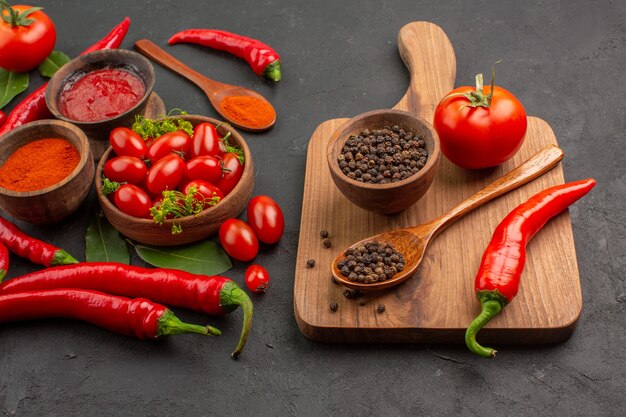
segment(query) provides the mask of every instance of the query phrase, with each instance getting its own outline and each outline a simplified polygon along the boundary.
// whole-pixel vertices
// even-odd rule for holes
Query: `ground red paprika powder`
[[[58,183],[67,177],[76,167],[80,160],[80,155],[76,147],[66,140],[58,138],[46,138],[31,142],[17,149],[0,168],[0,186],[10,190],[21,192],[38,190],[46,188]]]
[[[221,107],[224,114],[230,119],[238,124],[252,128],[260,128],[268,126],[275,118],[275,113],[273,108],[265,101],[255,97],[247,96],[234,96],[226,97],[222,102]]]

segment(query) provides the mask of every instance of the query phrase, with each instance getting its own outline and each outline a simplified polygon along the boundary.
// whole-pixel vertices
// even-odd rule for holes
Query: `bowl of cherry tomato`
[[[254,168],[251,153],[243,137],[233,127],[211,118],[194,115],[186,115],[162,120],[183,120],[190,123],[187,130],[174,130],[156,137],[144,138],[133,130],[123,127],[113,129],[110,133],[111,147],[105,152],[96,169],[95,183],[99,201],[105,215],[111,224],[124,235],[133,240],[143,243],[162,246],[181,245],[201,240],[215,233],[224,221],[238,216],[246,207],[254,186]]]

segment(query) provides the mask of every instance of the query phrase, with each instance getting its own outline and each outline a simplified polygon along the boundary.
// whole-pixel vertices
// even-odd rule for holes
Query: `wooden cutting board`
[[[332,182],[326,160],[327,143],[333,132],[348,119],[335,119],[324,122],[314,131],[308,146],[300,235],[295,274],[294,305],[296,320],[303,334],[314,340],[326,342],[440,342],[463,343],[464,330],[480,309],[473,292],[473,282],[483,253],[495,227],[509,211],[541,190],[564,182],[562,166],[558,166],[543,176],[473,211],[449,227],[433,240],[416,275],[404,283],[385,292],[366,294],[359,300],[349,300],[343,296],[343,288],[331,281],[331,263],[337,253],[354,242],[383,231],[423,223],[438,216],[524,161],[549,144],[556,144],[554,133],[546,121],[529,116],[527,136],[521,149],[511,161],[491,170],[469,171],[456,167],[444,157],[432,187],[422,199],[403,213],[392,216],[373,214],[354,205],[341,194]],[[531,242],[518,296],[479,335],[480,342],[500,344],[526,344],[559,342],[567,339],[573,332],[581,311],[582,297],[569,212],[564,212],[549,222]],[[399,51],[411,74],[410,85],[406,94],[394,108],[414,112],[427,121],[432,121],[435,106],[454,86],[456,64],[453,48],[441,28],[429,22],[414,22],[402,27],[398,37]],[[324,248],[320,234],[323,228],[330,233],[332,248]],[[329,309],[331,302],[340,305],[335,313]],[[316,260],[313,269],[306,266],[308,259]],[[383,313],[376,312],[381,303],[386,307]]]

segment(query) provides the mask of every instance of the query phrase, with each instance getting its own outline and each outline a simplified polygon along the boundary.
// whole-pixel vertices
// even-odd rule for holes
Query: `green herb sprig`
[[[178,109],[172,109],[167,115],[160,119],[148,119],[141,115],[137,115],[131,129],[138,134],[145,140],[149,138],[157,138],[164,134],[180,130],[185,131],[189,136],[193,136],[193,125],[188,121],[181,118],[172,117],[175,111],[180,115],[187,115],[185,111]]]
[[[206,208],[214,206],[219,203],[220,197],[216,195],[207,198],[200,194],[202,198],[198,198],[198,192],[197,188],[192,186],[187,194],[173,190],[166,190],[162,192],[163,199],[158,207],[152,207],[150,211],[154,221],[160,225],[169,218],[176,219],[191,215],[197,215]],[[172,226],[172,234],[178,234],[182,232],[182,228],[179,223],[174,222]]]

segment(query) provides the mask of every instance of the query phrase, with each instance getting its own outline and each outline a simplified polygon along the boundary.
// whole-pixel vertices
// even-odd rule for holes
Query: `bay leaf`
[[[10,72],[0,68],[0,109],[10,102],[16,95],[26,90],[29,84],[29,73],[22,73]]]
[[[101,213],[95,213],[90,221],[85,238],[86,242],[86,262],[114,262],[130,264],[130,254],[126,243],[119,233],[108,221]]]
[[[232,268],[232,262],[228,256],[221,247],[215,242],[206,240],[195,243],[189,245],[168,247],[154,246],[137,243],[133,243],[135,249],[139,257],[151,265],[164,268],[180,269],[194,274],[213,275],[222,273]]]
[[[43,77],[51,77],[65,64],[70,61],[70,58],[62,52],[58,51],[53,51],[44,61],[39,67],[38,69],[40,73]]]

